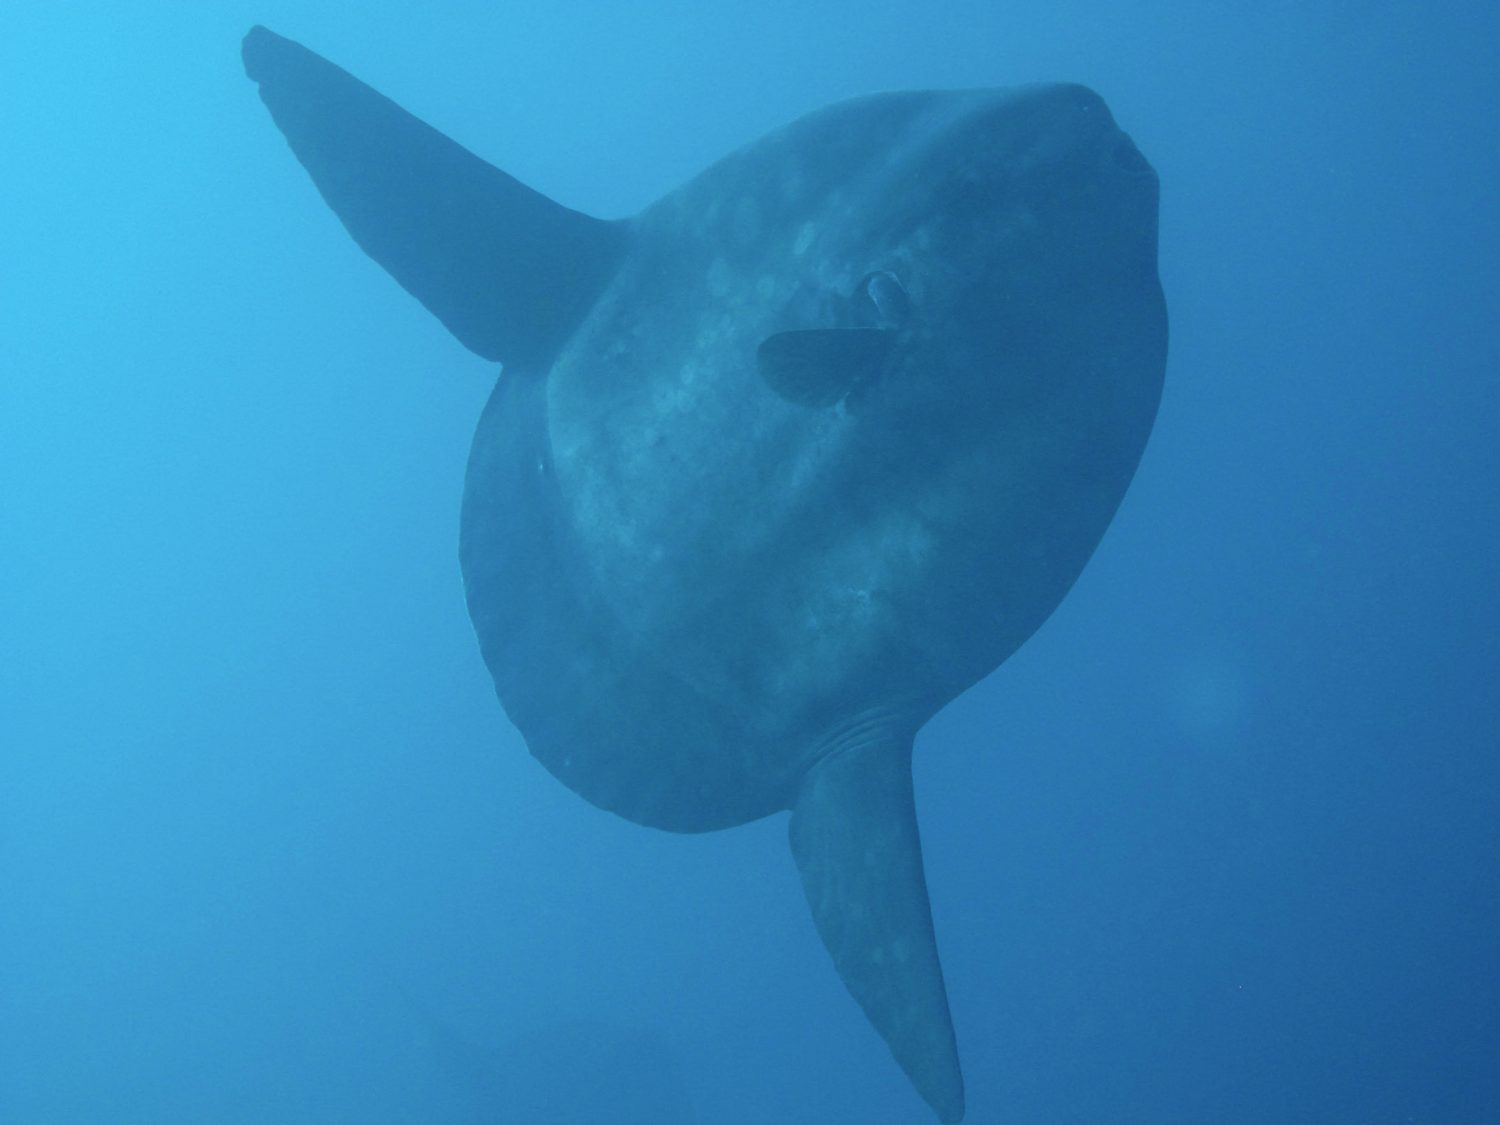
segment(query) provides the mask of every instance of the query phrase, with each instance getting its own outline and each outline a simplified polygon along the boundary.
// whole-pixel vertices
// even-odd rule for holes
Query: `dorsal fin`
[[[626,223],[604,221],[567,209],[491,166],[354,77],[300,45],[257,26],[244,37],[243,56],[247,74],[260,85],[260,95],[317,188],[361,247],[427,308],[467,347],[486,358],[532,370],[545,369],[611,276],[625,248]]]

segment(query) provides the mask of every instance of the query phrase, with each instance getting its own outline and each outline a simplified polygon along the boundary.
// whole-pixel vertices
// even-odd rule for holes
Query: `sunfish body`
[[[1058,605],[1099,541],[1133,474],[1156,413],[1165,362],[1166,318],[1156,267],[1157,177],[1094,93],[1077,86],[878,95],[831,106],[730,155],[630,220],[604,222],[564,208],[507,177],[307,49],[257,27],[243,45],[247,70],[297,156],[356,241],[471,348],[505,367],[477,428],[465,484],[460,550],[470,615],[501,701],[533,753],[561,782],[594,803],[647,826],[705,832],[790,809],[790,842],[818,930],[845,984],[943,1122],[963,1117],[963,1086],[930,915],[911,791],[911,740],[931,715],[1009,656]]]

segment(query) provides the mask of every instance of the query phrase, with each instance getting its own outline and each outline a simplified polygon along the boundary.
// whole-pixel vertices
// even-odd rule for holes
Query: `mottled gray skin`
[[[463,505],[461,554],[471,617],[503,705],[538,760],[581,796],[641,823],[678,831],[716,830],[790,808],[789,841],[818,930],[849,990],[943,1122],[964,1116],[963,1082],[928,902],[911,785],[911,740],[930,715],[1009,656],[1058,605],[1100,539],[1134,471],[1156,412],[1165,358],[1166,316],[1156,273],[1156,177],[1093,93],[1076,86],[873,96],[824,109],[725,159],[633,220],[609,224],[571,211],[524,187],[305,48],[259,28],[244,40],[245,65],[293,150],[354,239],[473,350],[506,366],[475,434]]]
[[[465,493],[462,554],[471,614],[504,705],[538,759],[580,795],[639,822],[676,830],[720,829],[790,807],[808,767],[848,727],[878,708],[910,732],[1014,651],[1060,602],[1099,540],[1131,477],[1155,414],[1164,366],[1165,318],[1155,267],[1156,179],[1095,95],[1077,86],[1016,90],[880,95],[826,108],[723,160],[634,220],[631,254],[546,375],[502,378],[478,428]],[[853,324],[849,296],[870,270],[890,270],[915,306],[891,370],[836,409],[811,410],[780,399],[756,373],[755,346],[774,331]]]

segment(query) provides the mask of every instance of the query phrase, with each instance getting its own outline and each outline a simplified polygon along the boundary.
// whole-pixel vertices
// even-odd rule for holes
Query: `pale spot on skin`
[[[715,297],[721,299],[727,297],[732,287],[733,278],[732,272],[726,262],[721,258],[715,258],[709,268],[707,275],[707,282],[710,293]]]

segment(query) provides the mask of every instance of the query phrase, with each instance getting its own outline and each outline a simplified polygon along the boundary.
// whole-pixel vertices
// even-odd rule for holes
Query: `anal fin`
[[[803,780],[790,823],[791,847],[819,933],[847,987],[918,1090],[945,1123],[958,1122],[965,1112],[963,1083],[931,917],[912,793],[910,736],[868,727],[865,733],[842,744],[819,761]]]

